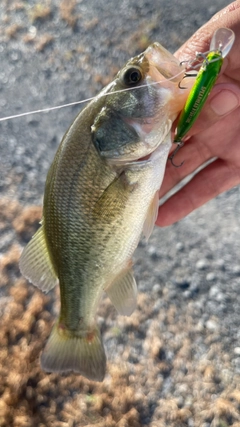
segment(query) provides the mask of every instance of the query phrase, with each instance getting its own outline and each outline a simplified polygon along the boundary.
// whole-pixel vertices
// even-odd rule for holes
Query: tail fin
[[[62,372],[73,371],[79,373],[91,380],[98,381],[102,381],[105,375],[106,365],[106,358],[104,348],[102,343],[100,331],[97,327],[92,331],[83,336],[63,328],[62,328],[57,321],[51,332],[50,336],[41,356],[41,366],[43,370],[50,372]]]

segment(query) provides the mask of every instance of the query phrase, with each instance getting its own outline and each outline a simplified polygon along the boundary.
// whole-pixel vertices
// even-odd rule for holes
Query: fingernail
[[[231,112],[233,110],[239,105],[239,101],[237,96],[231,91],[227,90],[222,90],[222,91],[215,95],[210,102],[210,105],[212,109],[217,115],[221,116]]]

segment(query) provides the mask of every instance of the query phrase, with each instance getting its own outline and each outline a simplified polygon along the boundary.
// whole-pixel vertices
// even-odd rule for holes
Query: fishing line
[[[40,109],[9,116],[0,118],[0,122],[5,121],[12,119],[26,116],[32,114],[36,114],[44,112],[47,112],[72,106],[77,105],[88,102],[92,100],[97,97],[109,96],[114,94],[140,89],[146,87],[152,86],[166,81],[170,81],[176,78],[185,72],[185,70],[182,70],[182,71],[170,78],[166,78],[166,79],[141,85],[134,87],[126,88],[111,92],[99,94],[89,98],[87,98],[83,100],[60,105],[52,107],[47,107],[43,109]]]
[[[99,94],[89,98],[79,101],[63,104],[57,106],[51,107],[46,107],[42,109],[35,110],[17,114],[4,117],[0,118],[0,122],[6,121],[30,115],[41,113],[48,112],[56,110],[85,103],[90,101],[97,97],[109,96],[123,92],[137,90],[142,88],[151,86],[156,85],[163,82],[170,81],[175,79],[182,74],[186,73],[188,68],[194,70],[201,67],[202,61],[193,66],[194,62],[199,61],[200,54],[203,60],[205,56],[209,51],[202,53],[197,53],[196,56],[193,60],[184,61],[180,62],[180,66],[181,65],[186,62],[186,66],[184,70],[182,70],[178,73],[172,77],[157,81],[134,87],[126,88],[111,92]],[[209,62],[216,61],[213,60]]]
[[[97,97],[110,96],[115,94],[124,92],[128,91],[137,90],[142,88],[151,86],[156,85],[163,82],[170,81],[175,79],[182,74],[186,73],[186,69],[184,69],[172,77],[162,80],[141,85],[134,87],[126,88],[111,92],[99,94],[89,98],[84,99],[84,100],[63,104],[57,106],[51,107],[46,107],[42,109],[35,110],[17,114],[4,117],[0,118],[0,122],[22,117],[27,116],[32,114],[36,114],[45,112],[49,112],[55,110],[64,108],[81,104],[88,102],[92,100]],[[187,63],[191,65],[191,60]],[[200,68],[200,63],[199,66]]]

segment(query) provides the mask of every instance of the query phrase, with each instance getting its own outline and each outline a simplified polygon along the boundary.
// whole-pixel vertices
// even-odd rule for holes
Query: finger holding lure
[[[196,79],[187,99],[186,103],[180,115],[177,125],[174,141],[177,145],[176,148],[169,158],[173,166],[178,167],[182,166],[183,162],[177,166],[173,161],[173,160],[179,150],[184,144],[183,139],[187,133],[192,127],[199,115],[217,79],[222,67],[223,61],[231,49],[235,39],[235,35],[233,31],[227,28],[221,28],[216,30],[212,38],[209,51],[202,53],[197,53],[195,59],[191,64],[204,58],[201,67],[197,75]],[[186,71],[185,76],[186,77],[193,75]],[[192,69],[198,68],[199,64],[190,67]]]

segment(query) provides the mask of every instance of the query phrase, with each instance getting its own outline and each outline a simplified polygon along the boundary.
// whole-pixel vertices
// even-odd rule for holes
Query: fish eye
[[[123,80],[126,85],[129,86],[137,84],[143,78],[142,73],[140,69],[136,67],[132,67],[128,69],[127,69],[123,76]]]

